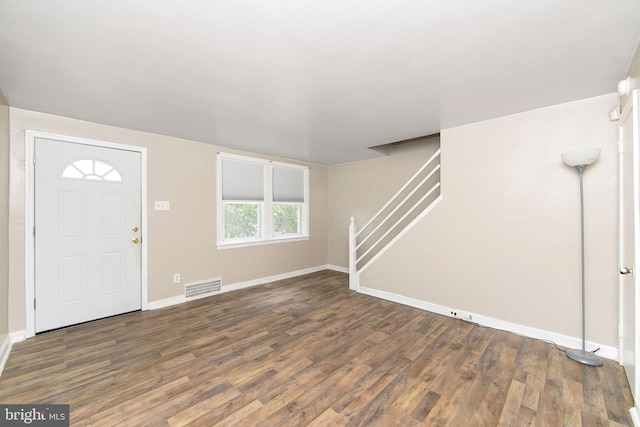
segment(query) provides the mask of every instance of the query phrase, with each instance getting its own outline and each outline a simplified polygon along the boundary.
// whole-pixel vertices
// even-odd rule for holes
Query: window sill
[[[274,244],[296,242],[309,240],[310,236],[300,236],[290,237],[276,238],[268,240],[262,240],[248,241],[228,243],[217,243],[217,249],[222,250],[238,248],[243,248],[247,247],[267,245]]]

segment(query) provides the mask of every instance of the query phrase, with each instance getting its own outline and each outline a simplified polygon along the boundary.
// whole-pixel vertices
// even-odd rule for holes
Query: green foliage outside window
[[[273,208],[273,225],[274,235],[299,234],[300,232],[299,226],[300,222],[299,220],[300,216],[300,206],[297,204],[278,204],[274,203]]]
[[[239,239],[260,237],[260,205],[252,203],[225,203],[224,207],[225,223],[225,239]],[[278,236],[293,234],[300,234],[300,205],[296,204],[273,203],[273,234]]]
[[[260,207],[258,204],[240,203],[226,203],[224,206],[225,224],[225,239],[231,239],[255,237],[260,237],[260,230],[259,226],[260,222],[259,215]]]

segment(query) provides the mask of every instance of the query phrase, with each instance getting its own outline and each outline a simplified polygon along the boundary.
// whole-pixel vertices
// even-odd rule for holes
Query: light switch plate
[[[170,210],[170,202],[168,201],[155,201],[155,210]]]

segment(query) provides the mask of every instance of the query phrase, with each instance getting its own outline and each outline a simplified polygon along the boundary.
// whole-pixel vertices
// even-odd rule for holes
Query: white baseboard
[[[226,285],[223,284],[222,288],[222,292],[227,292],[264,284],[295,277],[328,269],[327,265],[319,266],[295,271],[262,278]]]
[[[0,344],[0,377],[3,370],[7,360],[10,354],[13,344],[17,342],[24,341],[26,338],[26,332],[27,331],[23,330],[10,333],[5,335],[4,338]]]
[[[16,331],[9,334],[10,335],[11,343],[15,343],[23,341],[27,338],[27,334],[26,330],[22,330],[20,331]]]
[[[349,269],[347,267],[343,267],[329,264],[326,267],[327,269],[348,274],[349,273]]]
[[[147,310],[154,310],[168,307],[186,302],[186,298],[182,295],[172,297],[154,301],[147,302]]]
[[[633,423],[635,427],[640,427],[640,414],[636,406],[633,407],[629,409],[629,410]]]
[[[280,274],[226,285],[222,285],[221,291],[213,295],[265,284],[294,277],[295,277],[328,269],[330,269],[328,265],[319,266]],[[148,303],[148,309],[153,310],[167,307],[187,302],[187,299],[182,295],[176,296],[160,300],[152,301]],[[190,302],[195,299],[189,299]]]
[[[473,322],[483,326],[515,333],[532,338],[548,341],[552,341],[561,346],[572,348],[581,348],[582,344],[581,338],[573,337],[557,333],[521,325],[470,312]],[[450,311],[452,308],[419,300],[385,291],[377,290],[369,288],[360,287],[357,292],[431,312],[451,317]],[[617,360],[618,356],[618,352],[617,348],[587,341],[586,346],[588,351],[599,348],[598,355],[613,360]]]
[[[10,353],[12,347],[12,343],[10,334],[5,334],[4,338],[0,344],[0,377]]]

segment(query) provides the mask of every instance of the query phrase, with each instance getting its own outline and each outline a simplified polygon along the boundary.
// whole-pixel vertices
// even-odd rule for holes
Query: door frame
[[[633,353],[635,367],[634,390],[632,390],[635,405],[629,409],[634,425],[640,425],[640,414],[637,402],[640,402],[640,363],[640,324],[639,320],[640,310],[640,288],[638,288],[640,281],[639,271],[640,267],[640,219],[637,215],[640,211],[640,146],[637,145],[639,128],[636,118],[640,115],[638,100],[640,92],[635,89],[627,99],[622,109],[621,119],[632,113],[633,132],[631,143],[633,144],[632,173],[634,185],[633,194],[633,214],[634,229],[633,244],[635,251],[632,268],[634,269],[633,280],[633,285],[635,289],[635,299],[634,303],[635,315],[635,348]],[[624,252],[623,237],[623,224],[626,213],[623,208],[621,185],[624,179],[623,162],[622,157],[626,151],[619,131],[618,136],[618,268],[627,267],[622,258]],[[624,328],[625,312],[624,307],[623,276],[618,273],[618,304],[619,308],[618,331],[618,362],[624,366],[625,358],[624,337],[626,332]]]
[[[35,336],[35,310],[34,306],[35,290],[35,240],[33,231],[35,224],[35,165],[33,160],[35,152],[35,138],[51,139],[66,142],[106,148],[130,151],[140,153],[141,157],[141,270],[141,310],[148,310],[148,257],[147,234],[147,149],[143,147],[64,135],[32,130],[27,130],[25,140],[25,185],[27,194],[25,196],[25,267],[26,301],[26,338]]]

